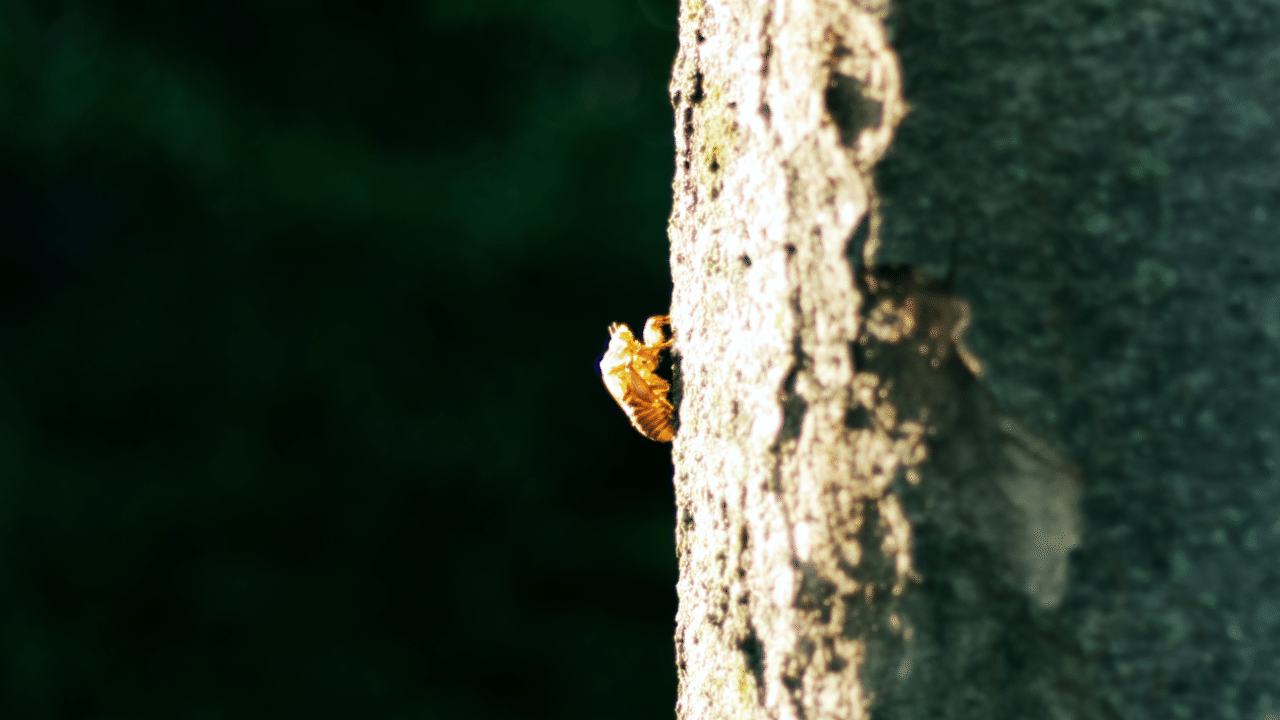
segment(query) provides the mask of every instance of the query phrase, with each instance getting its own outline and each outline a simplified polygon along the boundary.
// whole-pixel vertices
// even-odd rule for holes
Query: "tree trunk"
[[[1081,539],[1078,472],[1058,451],[997,409],[976,358],[962,344],[970,308],[946,286],[909,267],[874,264],[880,223],[870,175],[904,113],[898,58],[885,37],[883,3],[828,0],[684,0],[672,95],[676,110],[678,155],[671,234],[679,425],[674,447],[677,499],[679,716],[685,720],[768,718],[1112,718],[1096,689],[1080,646],[1053,615],[1067,580],[1067,553]]]

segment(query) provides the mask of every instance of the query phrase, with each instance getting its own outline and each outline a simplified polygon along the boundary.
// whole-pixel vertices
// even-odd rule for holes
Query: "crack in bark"
[[[758,112],[764,121],[765,129],[769,128],[771,121],[771,111],[767,102],[767,89],[770,72],[770,65],[773,53],[773,41],[770,32],[773,19],[773,7],[771,2],[769,8],[765,13],[760,32],[760,40],[762,48],[761,53],[760,83],[757,102]]]
[[[759,705],[765,707],[765,676],[764,660],[765,656],[764,647],[753,624],[748,620],[747,627],[747,635],[738,642],[738,649],[742,653],[747,669],[755,679]]]
[[[773,449],[780,454],[784,452],[784,448],[793,443],[800,437],[809,404],[796,390],[797,379],[805,367],[807,359],[803,351],[801,337],[798,331],[792,341],[793,364],[784,379],[781,395],[781,404],[784,417]]]
[[[842,37],[834,35],[835,43],[827,62],[828,79],[823,97],[825,110],[838,129],[842,146],[852,149],[856,144],[859,136],[864,129],[879,127],[884,120],[884,103],[866,94],[867,85],[857,77],[839,72],[840,61],[852,54]]]

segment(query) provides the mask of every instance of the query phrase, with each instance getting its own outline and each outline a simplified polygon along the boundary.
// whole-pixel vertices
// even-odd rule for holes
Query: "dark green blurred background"
[[[0,1],[0,569],[0,715],[11,718],[669,718],[676,690],[671,637],[675,605],[669,449],[635,434],[601,386],[595,366],[610,321],[639,322],[669,305],[666,232],[673,154],[667,78],[676,47],[674,0],[114,1]]]

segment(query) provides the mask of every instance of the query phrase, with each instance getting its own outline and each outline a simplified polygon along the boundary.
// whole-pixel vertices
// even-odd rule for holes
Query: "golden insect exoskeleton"
[[[636,339],[627,324],[617,323],[610,326],[611,340],[600,362],[600,369],[605,386],[638,431],[646,437],[659,442],[669,442],[674,438],[673,407],[667,396],[670,389],[670,382],[656,374],[660,352],[672,345],[673,340],[666,337],[662,328],[670,324],[669,317],[665,315],[650,317],[644,327],[642,341]]]

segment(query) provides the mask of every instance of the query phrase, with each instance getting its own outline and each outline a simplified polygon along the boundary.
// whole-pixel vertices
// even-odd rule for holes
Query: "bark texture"
[[[981,363],[962,344],[971,311],[949,289],[908,267],[873,264],[878,229],[871,175],[904,113],[898,60],[885,36],[883,4],[814,0],[685,0],[681,13],[681,45],[671,87],[677,120],[678,157],[671,228],[679,426],[674,447],[677,498],[679,715],[686,720],[722,718],[1105,718],[1113,715],[1097,693],[1081,648],[1052,614],[1067,586],[1067,553],[1081,538],[1079,473],[1058,451],[999,410],[982,377]]]

